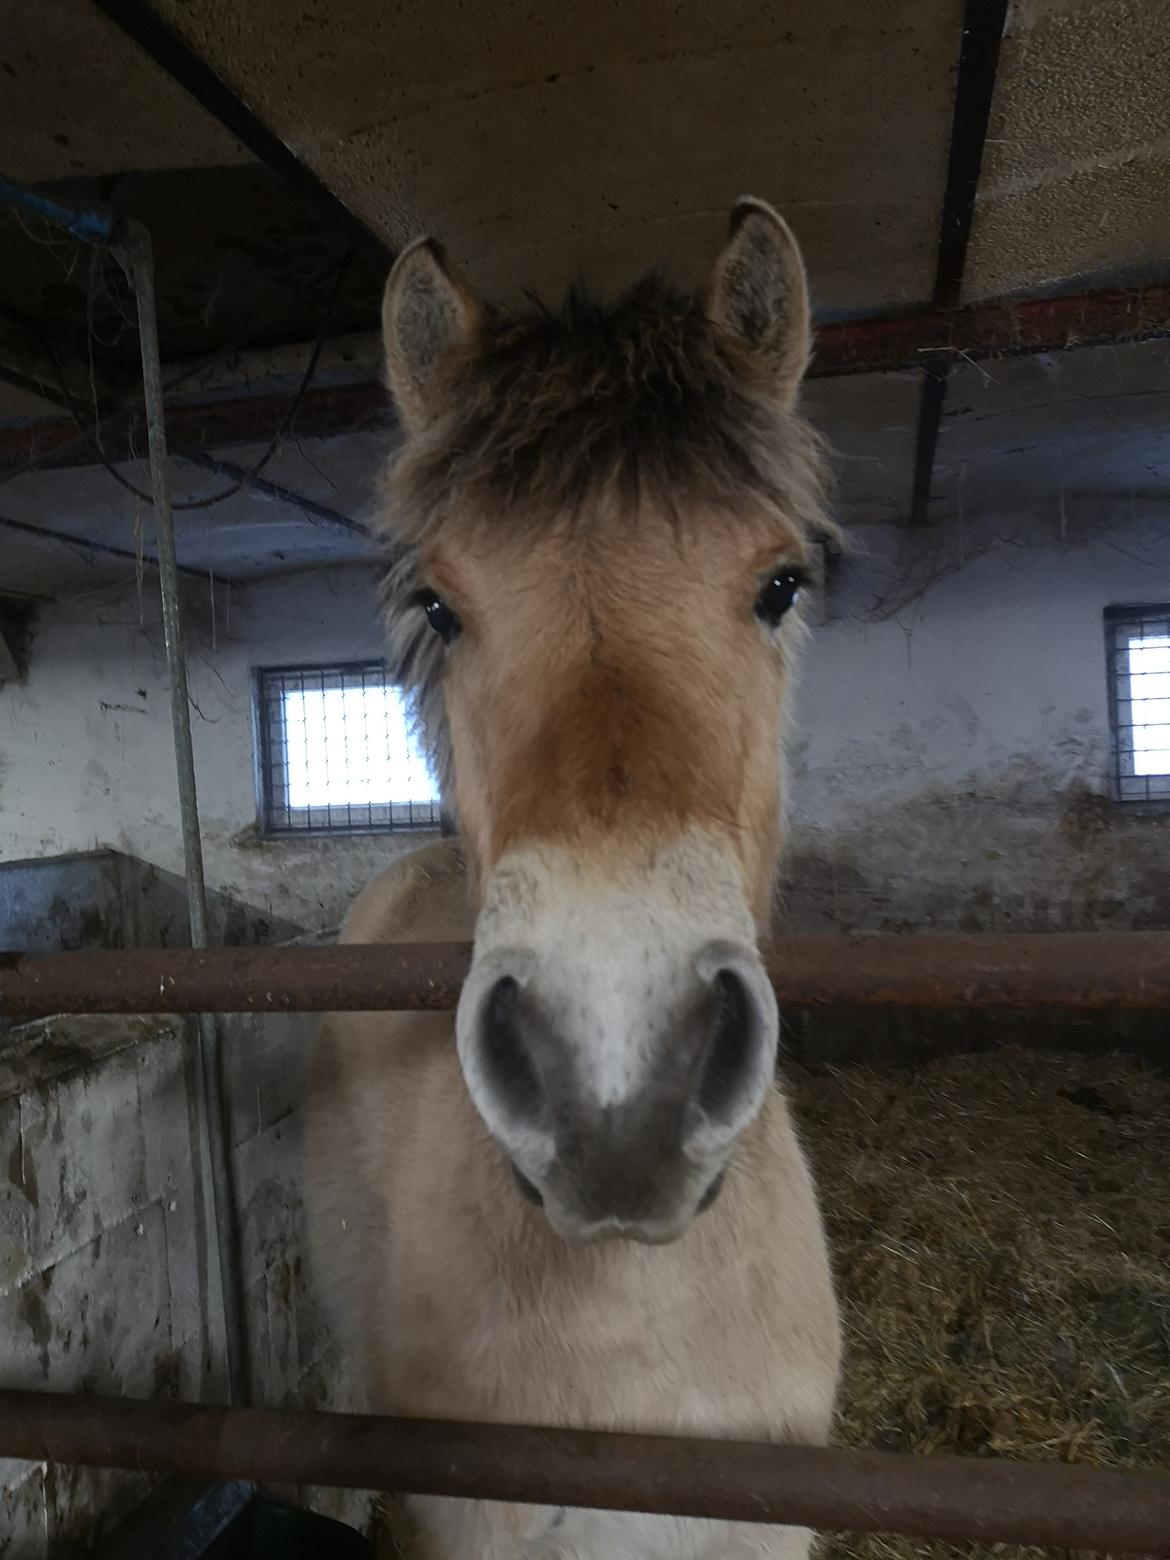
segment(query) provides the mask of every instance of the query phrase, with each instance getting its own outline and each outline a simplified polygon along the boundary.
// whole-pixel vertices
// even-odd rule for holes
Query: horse
[[[408,693],[458,833],[401,856],[356,900],[341,936],[350,944],[471,939],[473,958],[454,1013],[339,1013],[323,1020],[312,1066],[308,1191],[312,1262],[370,1409],[417,1417],[821,1444],[831,1430],[841,1339],[824,1233],[809,1171],[776,1076],[779,1013],[758,945],[770,922],[783,836],[783,725],[819,539],[826,533],[821,446],[796,406],[812,338],[805,267],[791,229],[765,201],[743,199],[702,290],[686,292],[654,272],[609,302],[576,284],[556,311],[532,297],[513,311],[478,300],[431,237],[403,249],[387,282],[382,315],[388,380],[402,429],[384,481],[384,605],[392,674]],[[811,1539],[804,1528],[422,1497],[409,1501],[418,1560],[801,1560]]]

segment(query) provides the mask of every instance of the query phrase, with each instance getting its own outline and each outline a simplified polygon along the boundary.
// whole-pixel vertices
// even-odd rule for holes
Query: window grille
[[[381,661],[262,669],[257,674],[257,727],[259,808],[262,831],[268,834],[320,834],[437,830],[441,820],[438,794],[414,737],[402,693],[390,680]]]
[[[1138,605],[1105,609],[1107,663],[1113,736],[1115,795],[1123,802],[1170,803],[1170,605]]]

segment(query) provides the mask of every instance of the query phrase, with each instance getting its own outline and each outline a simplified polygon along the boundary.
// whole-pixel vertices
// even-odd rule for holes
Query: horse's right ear
[[[410,244],[399,256],[390,273],[383,300],[382,319],[388,382],[407,432],[417,432],[426,427],[441,411],[445,376],[453,355],[470,345],[478,330],[482,314],[476,299],[452,274],[441,246],[434,239],[422,238]]]

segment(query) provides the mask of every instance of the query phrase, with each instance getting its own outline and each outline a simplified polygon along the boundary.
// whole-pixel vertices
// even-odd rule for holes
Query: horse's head
[[[574,292],[561,312],[505,316],[478,303],[452,275],[433,241],[416,242],[396,262],[383,305],[389,376],[406,436],[389,472],[388,521],[394,552],[385,594],[398,675],[414,694],[446,797],[454,799],[479,899],[474,960],[457,1012],[458,1053],[473,1101],[528,1192],[566,1238],[674,1239],[714,1198],[735,1142],[759,1112],[774,1075],[778,1011],[756,945],[767,920],[781,837],[783,711],[813,533],[819,524],[817,442],[793,409],[810,344],[805,272],[791,231],[766,204],[742,201],[701,299],[648,278],[610,307]]]

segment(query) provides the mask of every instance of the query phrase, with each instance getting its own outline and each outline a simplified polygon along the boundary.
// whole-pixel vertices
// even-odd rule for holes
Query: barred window
[[[1112,730],[1114,743],[1116,797],[1123,802],[1170,802],[1170,605],[1142,605],[1108,608],[1105,615]]]
[[[257,672],[258,799],[261,827],[266,834],[305,834],[379,832],[439,829],[439,796],[413,735],[402,693],[388,678],[383,662],[363,662],[321,666],[302,666],[262,669]]]

